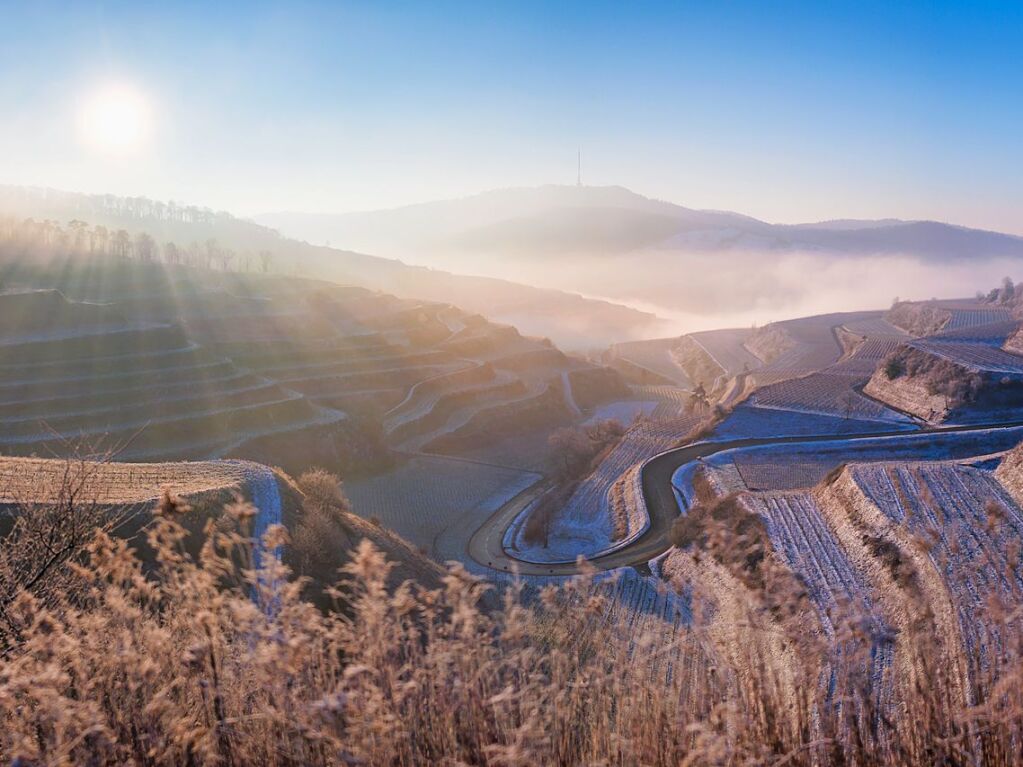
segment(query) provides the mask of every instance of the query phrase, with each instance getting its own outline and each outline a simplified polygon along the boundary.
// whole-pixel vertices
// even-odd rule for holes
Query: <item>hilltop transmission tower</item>
[[[581,178],[581,150],[577,150],[577,187],[582,187]]]

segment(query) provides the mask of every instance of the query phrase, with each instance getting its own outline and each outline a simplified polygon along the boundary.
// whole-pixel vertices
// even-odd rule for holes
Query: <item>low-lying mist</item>
[[[933,262],[907,255],[842,256],[816,253],[732,252],[699,253],[653,250],[614,256],[562,255],[539,262],[519,261],[512,270],[506,261],[487,259],[443,258],[443,266],[572,292],[622,304],[654,314],[666,321],[655,329],[665,335],[726,327],[742,327],[807,315],[845,311],[888,309],[894,299],[966,298],[997,285],[1003,277],[1023,274],[1023,263],[1017,258]]]

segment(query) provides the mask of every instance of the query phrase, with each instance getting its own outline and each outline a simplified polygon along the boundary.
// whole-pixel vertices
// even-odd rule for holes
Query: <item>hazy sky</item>
[[[127,3],[12,3],[0,2],[0,182],[181,200],[249,214],[283,209],[329,211],[368,209],[461,195],[496,187],[575,181],[576,147],[582,148],[584,182],[619,185],[686,205],[737,210],[769,220],[791,222],[844,216],[930,218],[1023,233],[1023,3],[857,2],[507,3],[386,2],[305,4]],[[145,104],[145,123],[125,148],[113,149],[82,129],[82,121],[113,86]]]

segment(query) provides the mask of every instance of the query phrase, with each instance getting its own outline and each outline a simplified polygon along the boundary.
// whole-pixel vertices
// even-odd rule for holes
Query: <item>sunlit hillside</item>
[[[1023,5],[962,3],[369,3],[130,3],[7,3],[0,12],[0,755],[0,767],[534,767],[1023,767],[1023,281],[1021,121]]]

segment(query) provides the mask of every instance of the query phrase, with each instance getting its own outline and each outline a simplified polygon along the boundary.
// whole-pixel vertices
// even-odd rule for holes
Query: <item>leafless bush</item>
[[[981,375],[943,358],[909,347],[904,347],[892,353],[882,365],[887,377],[892,380],[905,376],[912,378],[921,378],[929,394],[944,396],[952,409],[975,401],[984,384],[984,380]]]
[[[349,500],[344,495],[339,477],[320,469],[315,469],[301,474],[296,483],[302,494],[301,506],[293,527],[291,557],[299,574],[312,579],[316,584],[327,585],[333,583],[341,566],[348,560],[348,555],[353,543],[345,524],[345,514],[351,511]]]
[[[582,479],[598,465],[600,460],[625,436],[626,427],[617,420],[607,419],[585,426],[563,427],[555,430],[548,439],[553,455],[557,457],[555,483],[533,506],[523,528],[523,537],[529,543],[547,545],[547,541],[554,518],[558,512],[569,500]]]
[[[16,499],[5,512],[12,518],[10,531],[0,541],[0,650],[20,641],[25,627],[14,606],[20,594],[29,594],[40,605],[52,610],[73,601],[80,595],[80,585],[68,565],[81,559],[96,530],[114,531],[130,513],[127,508],[101,505],[95,498],[93,478],[104,464],[76,459],[62,461],[51,486],[37,496],[46,498],[46,502],[34,502],[26,498],[18,498],[29,488],[15,488],[4,494]]]
[[[567,427],[558,428],[551,435],[548,440],[553,453],[557,456],[559,477],[563,481],[577,480],[586,474],[592,467],[597,458],[620,440],[626,431],[625,426],[616,420],[606,419],[587,426]]]

